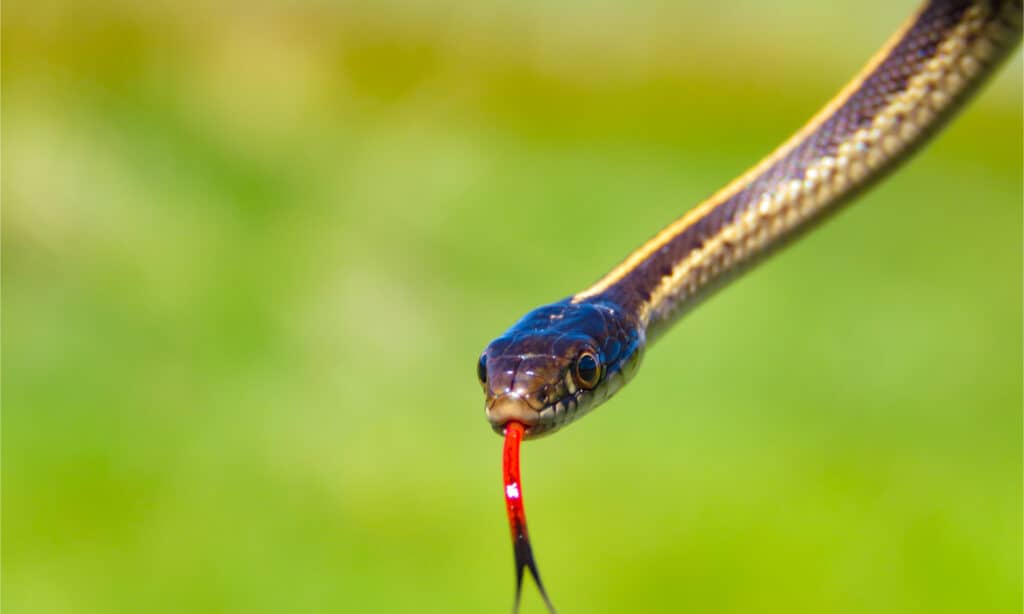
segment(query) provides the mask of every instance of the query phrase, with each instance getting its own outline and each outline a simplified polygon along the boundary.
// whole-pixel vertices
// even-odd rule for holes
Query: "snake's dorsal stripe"
[[[926,3],[904,23],[849,84],[794,135],[761,162],[657,234],[596,283],[573,297],[575,304],[604,294],[638,315],[640,321],[655,332],[712,287],[715,280],[782,243],[785,238],[843,202],[860,187],[895,167],[902,156],[924,141],[958,103],[1013,48],[1020,35],[1021,1],[992,2],[933,0]]]
[[[797,132],[770,154],[654,236],[592,286],[575,295],[574,302],[599,294],[624,277],[639,264],[710,212],[713,208],[732,197],[783,158],[819,127],[860,88],[863,82],[883,61],[911,27],[915,24],[924,6],[908,17],[899,29],[847,85]]]

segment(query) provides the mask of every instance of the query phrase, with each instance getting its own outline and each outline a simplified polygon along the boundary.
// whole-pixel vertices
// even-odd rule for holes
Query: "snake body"
[[[793,136],[762,161],[654,236],[590,287],[561,301],[532,310],[486,348],[478,361],[478,375],[486,396],[485,411],[494,431],[501,433],[512,420],[525,424],[527,438],[548,434],[574,421],[609,398],[635,375],[647,345],[666,331],[677,318],[739,273],[824,219],[891,170],[937,131],[1015,48],[1022,35],[1022,0],[967,1],[929,0],[911,15],[845,88]]]

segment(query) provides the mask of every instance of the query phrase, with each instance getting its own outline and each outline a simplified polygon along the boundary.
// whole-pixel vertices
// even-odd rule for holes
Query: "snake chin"
[[[513,393],[506,393],[492,398],[485,406],[487,417],[495,431],[502,434],[506,425],[510,422],[518,422],[524,425],[528,430],[540,423],[540,412],[532,407],[526,397]]]
[[[587,391],[579,390],[565,396],[556,402],[543,406],[539,409],[532,407],[526,398],[511,394],[501,395],[491,400],[485,407],[488,420],[496,433],[504,434],[506,425],[510,422],[519,422],[526,427],[524,432],[525,438],[534,438],[553,432],[573,419]]]

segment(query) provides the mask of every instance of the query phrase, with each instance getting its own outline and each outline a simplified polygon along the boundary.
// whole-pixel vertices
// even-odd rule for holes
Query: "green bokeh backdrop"
[[[473,366],[482,347],[528,309],[583,288],[656,231],[768,152],[832,95],[910,11],[914,2],[543,2],[395,1],[208,4],[103,0],[92,4],[6,3],[3,18],[3,581],[6,612],[505,612],[511,603],[512,561],[501,497],[498,439],[486,425]],[[972,106],[922,154],[844,213],[704,305],[650,351],[637,380],[605,408],[554,437],[526,444],[522,469],[536,550],[551,596],[563,612],[1019,612],[1021,608],[1022,138],[1020,57],[1016,57]],[[542,605],[530,587],[523,610],[537,613]]]

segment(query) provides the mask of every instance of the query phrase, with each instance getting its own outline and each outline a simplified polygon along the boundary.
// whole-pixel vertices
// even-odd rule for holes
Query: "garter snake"
[[[1017,45],[1022,32],[1022,0],[927,0],[892,36],[847,86],[800,130],[759,163],[658,233],[593,285],[558,302],[532,310],[484,349],[477,363],[478,378],[485,392],[485,412],[493,430],[506,436],[503,469],[506,502],[515,554],[517,608],[525,569],[531,571],[549,611],[555,611],[540,580],[526,528],[518,461],[519,441],[553,433],[606,401],[636,374],[647,345],[665,332],[680,316],[737,275],[812,227],[892,170],[945,124]]]
[[[904,22],[860,72],[816,116],[766,158],[654,236],[593,285],[558,302],[532,310],[484,349],[476,369],[486,396],[485,411],[492,428],[501,434],[509,420],[523,423],[527,439],[552,433],[602,404],[635,375],[647,345],[665,332],[679,317],[730,279],[815,225],[893,169],[941,127],[1014,49],[1021,36],[1022,0],[928,0]]]

